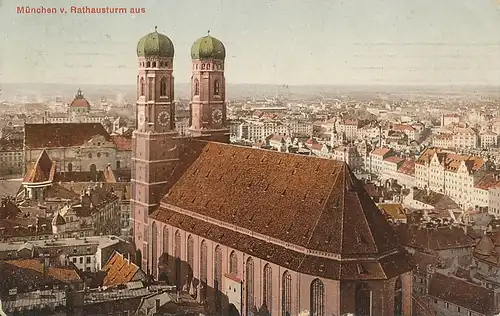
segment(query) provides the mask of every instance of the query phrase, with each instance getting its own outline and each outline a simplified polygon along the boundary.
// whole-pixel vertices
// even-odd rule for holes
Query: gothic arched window
[[[163,229],[163,262],[167,264],[168,264],[168,260],[169,254],[168,250],[169,248],[169,232],[167,227],[166,225]]]
[[[263,302],[267,308],[268,312],[272,310],[272,270],[271,265],[267,264],[264,266],[263,285]]]
[[[366,283],[361,283],[356,287],[355,300],[356,315],[359,316],[370,316],[372,315],[371,311],[372,299],[372,293],[369,287]]]
[[[291,316],[291,308],[292,304],[291,295],[291,286],[292,282],[290,273],[286,270],[283,274],[282,279],[282,316]]]
[[[200,249],[200,277],[201,287],[200,299],[203,300],[206,298],[207,288],[207,246],[205,241],[204,240],[201,242]]]
[[[401,277],[398,277],[395,283],[394,296],[394,315],[397,316],[402,316],[403,314],[403,297],[402,282]]]
[[[148,87],[148,100],[153,100],[153,90],[154,92],[153,78],[149,78]]]
[[[311,316],[325,316],[325,307],[324,305],[325,299],[324,284],[320,279],[316,279],[311,282],[310,291],[310,306]]]
[[[148,60],[146,63],[146,67],[149,68],[150,68],[151,64]]]
[[[195,79],[194,84],[194,95],[199,95],[199,80],[197,79]]]
[[[151,240],[151,251],[152,259],[151,257],[152,265],[151,263],[152,275],[156,278],[157,278],[158,264],[158,259],[157,238],[157,233],[158,235],[156,222],[153,222],[151,230],[151,235],[152,233]]]
[[[219,81],[217,80],[215,80],[214,85],[214,95],[219,95],[220,93],[220,88]]]
[[[153,68],[156,68],[156,62],[153,62],[152,65]]]
[[[230,253],[229,264],[229,273],[237,274],[238,273],[237,260],[237,256],[234,250]]]
[[[202,70],[205,70],[205,64],[202,64],[201,67]]]
[[[221,311],[221,303],[222,298],[221,294],[222,288],[221,289],[222,281],[222,250],[220,246],[216,246],[214,253],[214,286],[216,298],[216,311],[219,312]]]
[[[68,172],[72,172],[73,168],[73,167],[72,163],[68,163]]]
[[[175,265],[176,285],[179,286],[181,285],[181,236],[179,231],[177,230],[175,233],[174,239]]]
[[[145,88],[144,78],[141,77],[140,80],[140,96],[144,96]]]
[[[254,263],[252,258],[251,257],[247,259],[246,266],[246,314],[244,315],[253,316],[254,314],[255,309],[254,294]]]
[[[189,234],[187,241],[187,262],[189,266],[190,269],[193,269],[194,265],[194,240],[192,236],[190,235]]]
[[[160,82],[160,96],[166,96],[167,94],[167,81],[165,77],[163,77]]]

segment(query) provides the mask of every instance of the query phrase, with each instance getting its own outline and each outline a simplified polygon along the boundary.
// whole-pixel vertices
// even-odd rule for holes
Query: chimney
[[[155,312],[158,313],[158,310],[159,312],[161,306],[161,302],[159,298],[156,298],[155,301]]]

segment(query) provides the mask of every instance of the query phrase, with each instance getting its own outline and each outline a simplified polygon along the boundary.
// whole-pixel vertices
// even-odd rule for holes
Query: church
[[[168,37],[156,31],[140,39],[137,46],[137,127],[133,134],[132,183],[133,230],[137,262],[156,279],[166,281],[190,292],[198,301],[210,303],[216,315],[293,315],[338,316],[350,313],[360,316],[392,315],[411,316],[412,268],[390,225],[345,163],[327,159],[231,145],[226,120],[225,48],[222,42],[209,34],[195,41],[191,48],[192,69],[189,136],[180,136],[175,127],[174,80],[174,45]]]

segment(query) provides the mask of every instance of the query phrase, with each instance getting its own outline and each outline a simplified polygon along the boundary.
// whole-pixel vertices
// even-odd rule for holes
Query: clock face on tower
[[[158,115],[158,123],[162,126],[167,126],[170,120],[170,115],[168,111],[161,111]]]
[[[219,109],[215,109],[212,114],[212,118],[215,123],[220,123],[222,120],[222,111]]]

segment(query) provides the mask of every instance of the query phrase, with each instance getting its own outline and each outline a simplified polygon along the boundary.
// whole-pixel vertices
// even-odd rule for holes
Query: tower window
[[[210,69],[210,64],[207,64],[206,66],[209,71]]]
[[[144,94],[144,78],[141,77],[140,82],[140,95],[143,96]]]
[[[219,95],[220,91],[220,87],[219,82],[217,79],[214,83],[214,93],[215,95]]]
[[[199,80],[197,79],[195,79],[194,86],[195,86],[194,89],[195,87],[194,91],[194,95],[199,95]]]
[[[204,70],[205,70],[205,64],[202,64],[201,69]]]
[[[156,68],[156,64],[157,66],[156,62],[153,62],[152,65],[153,68]]]
[[[153,78],[149,78],[148,87],[148,100],[150,100],[150,102],[153,98]]]
[[[151,63],[148,61],[147,60],[146,67],[146,68],[150,68],[151,67]]]
[[[167,94],[167,82],[165,77],[163,77],[160,82],[160,96],[166,96]]]

